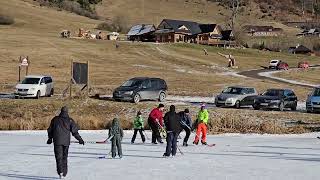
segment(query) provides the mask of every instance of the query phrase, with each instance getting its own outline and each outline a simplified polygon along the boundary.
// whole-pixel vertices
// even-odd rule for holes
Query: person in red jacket
[[[157,144],[156,140],[157,141],[162,144],[164,142],[162,142],[159,130],[161,128],[163,128],[163,117],[164,105],[162,104],[158,104],[160,105],[156,108],[155,108],[150,112],[148,120],[148,123],[152,131],[152,142],[153,144]]]

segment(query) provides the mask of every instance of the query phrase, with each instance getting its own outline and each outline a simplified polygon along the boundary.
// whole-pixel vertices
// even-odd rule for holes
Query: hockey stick
[[[84,141],[85,143],[92,144],[104,144],[109,143],[107,142],[115,136],[113,135],[111,136],[107,139],[103,141]],[[71,143],[79,143],[79,141],[71,141]]]
[[[217,144],[207,144],[208,147],[212,147],[216,145]],[[195,135],[200,139],[200,136],[196,134]]]
[[[147,140],[149,140],[149,137],[148,137],[146,132],[143,130],[143,134],[144,134]]]
[[[106,141],[84,141],[85,144],[105,144],[108,142]],[[71,143],[77,143],[78,145],[79,141],[71,141]]]
[[[177,148],[181,154],[181,155],[185,155],[184,154],[178,146],[177,147]]]
[[[167,135],[167,133],[164,127],[162,127],[158,121],[155,122],[157,122],[159,126],[159,131],[158,129],[161,138],[164,139],[166,139]]]

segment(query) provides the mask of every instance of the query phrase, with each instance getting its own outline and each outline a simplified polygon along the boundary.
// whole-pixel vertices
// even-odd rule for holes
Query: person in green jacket
[[[201,132],[202,133],[201,142],[203,145],[207,145],[206,139],[207,131],[207,126],[209,118],[209,114],[207,110],[205,105],[203,104],[201,107],[201,109],[198,114],[197,119],[197,129],[195,139],[193,143],[197,145],[198,145],[200,137]]]
[[[145,137],[143,133],[144,129],[144,120],[142,116],[142,112],[141,114],[140,110],[137,114],[137,115],[134,120],[134,132],[131,142],[133,144],[136,138],[136,137],[138,130],[141,136],[142,142],[145,143]]]
[[[110,129],[109,130],[108,140],[109,138],[111,141],[111,148],[112,158],[115,158],[116,156],[117,151],[118,153],[119,158],[122,158],[122,148],[121,143],[123,136],[123,130],[120,125],[119,120],[116,118],[114,118],[112,122],[112,125]]]

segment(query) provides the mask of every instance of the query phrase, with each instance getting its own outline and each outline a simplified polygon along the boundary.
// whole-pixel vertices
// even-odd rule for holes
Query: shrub
[[[14,24],[15,21],[13,20],[15,19],[9,16],[4,15],[0,15],[0,25],[9,25]]]
[[[128,30],[128,24],[126,18],[125,18],[121,16],[116,16],[111,23],[105,22],[100,23],[97,27],[97,29],[102,30],[104,30],[114,32],[119,32],[126,33]]]
[[[315,42],[313,45],[313,50],[316,51],[320,51],[320,43],[319,42]]]
[[[95,11],[88,9],[84,9],[79,3],[72,1],[63,1],[61,4],[60,8],[65,10],[68,11],[75,13],[79,15],[88,17],[92,19],[97,19],[99,18]]]
[[[40,6],[44,6],[55,7],[71,12],[72,12],[79,15],[88,17],[92,19],[99,19],[99,18],[94,8],[91,7],[91,4],[96,4],[102,1],[100,0],[76,0],[78,1],[70,0],[37,0],[38,3],[39,1]]]
[[[254,43],[252,46],[253,49],[256,49],[261,50],[265,48],[265,46],[264,42],[260,43]]]

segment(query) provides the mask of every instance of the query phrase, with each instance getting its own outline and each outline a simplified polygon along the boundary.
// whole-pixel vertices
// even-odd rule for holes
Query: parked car
[[[252,87],[248,87],[232,86],[233,87],[228,87],[222,91],[222,93],[216,96],[215,101],[215,105],[218,107],[224,106],[225,107],[234,107],[239,108],[242,106],[248,106],[248,105],[252,106],[254,101],[255,96],[257,96],[258,95],[256,89]]]
[[[316,87],[318,88],[314,88],[312,92],[308,97],[306,103],[306,108],[308,113],[316,112],[320,112],[320,87]]]
[[[20,83],[16,85],[16,89],[14,93],[15,97],[17,98],[24,97],[28,98],[30,97],[39,99],[38,98],[45,96],[52,96],[54,93],[54,85],[53,80],[51,76],[33,75],[28,75],[30,76],[26,76],[24,80]]]
[[[281,61],[282,60],[271,60],[269,64],[269,69],[276,69],[278,65]]]
[[[289,65],[285,62],[279,62],[276,68],[278,70],[288,70],[289,69]]]
[[[141,77],[137,77],[131,79],[127,81],[119,87],[114,90],[113,94],[113,98],[117,101],[131,101],[135,103],[137,103],[142,100],[158,100],[161,102],[165,100],[167,93],[167,86],[166,82],[162,79],[156,78]]]
[[[296,110],[297,106],[297,101],[298,101],[297,97],[293,91],[289,89],[268,89],[268,90],[259,96],[258,96],[255,98],[253,108],[256,110],[258,110],[262,108],[274,109],[278,109],[281,111],[282,111],[286,108],[290,108],[292,110]]]
[[[307,61],[302,61],[304,62],[299,62],[298,64],[298,68],[307,69],[308,69],[310,65],[309,64]]]

